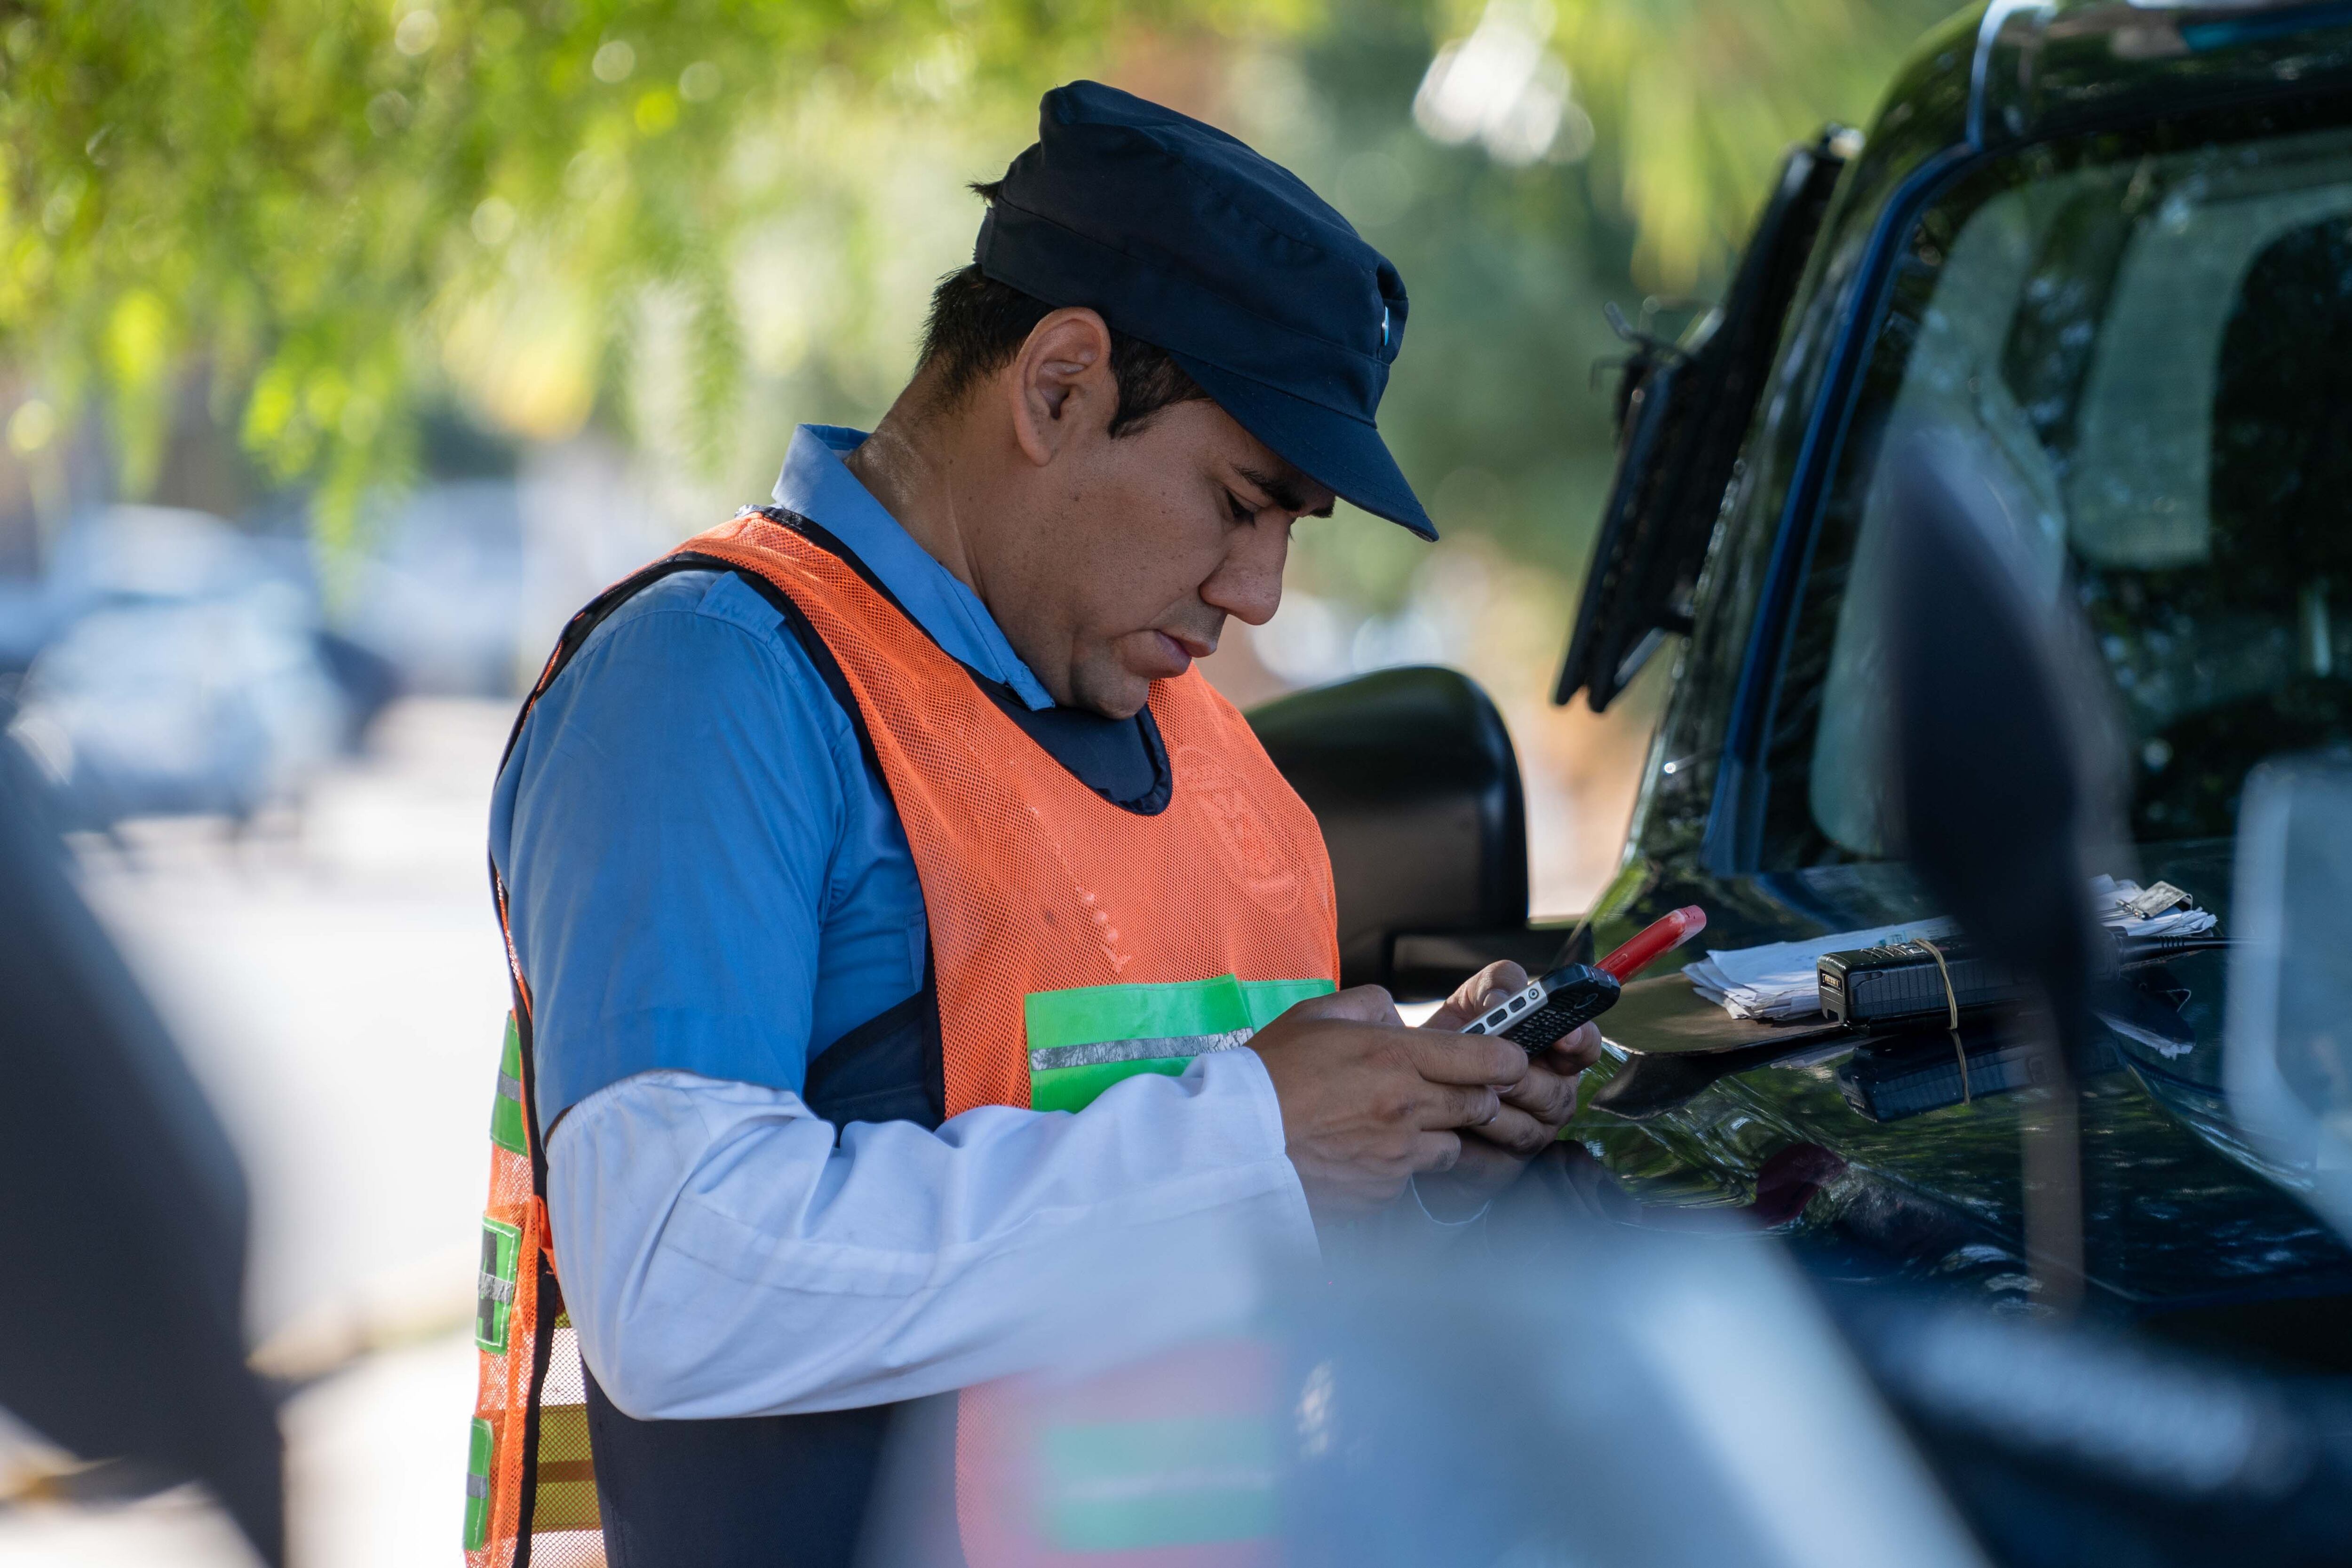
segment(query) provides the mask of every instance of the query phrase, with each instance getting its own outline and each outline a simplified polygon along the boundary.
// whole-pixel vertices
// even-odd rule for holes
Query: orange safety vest
[[[987,1104],[1077,1111],[1111,1083],[1139,1071],[1180,1072],[1194,1054],[1236,1046],[1297,1000],[1334,989],[1339,965],[1330,865],[1314,819],[1266,756],[1244,719],[1196,670],[1153,685],[1149,701],[1173,773],[1167,809],[1147,817],[1108,803],[1050,757],[874,583],[789,512],[748,511],[604,594],[568,626],[515,723],[516,737],[538,698],[602,617],[657,574],[689,568],[737,570],[768,584],[804,618],[839,667],[912,851],[930,931],[948,1116]],[[493,1117],[491,1186],[483,1230],[477,1330],[481,1368],[467,1486],[466,1548],[469,1568],[564,1568],[604,1561],[581,1360],[558,1287],[544,1208],[545,1165],[533,1107],[530,993],[509,933],[507,944],[513,996]],[[957,1440],[958,1510],[974,1563],[1001,1559],[988,1499],[971,1496],[992,1463],[969,1396]],[[493,891],[504,926],[507,893],[493,866]]]

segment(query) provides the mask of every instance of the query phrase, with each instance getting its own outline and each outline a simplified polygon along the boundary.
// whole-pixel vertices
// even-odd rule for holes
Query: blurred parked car
[[[12,729],[59,789],[67,822],[100,828],[133,815],[213,813],[241,819],[294,794],[305,778],[341,748],[362,719],[391,695],[390,674],[362,650],[332,643],[321,625],[315,594],[295,562],[209,515],[175,508],[116,506],[88,518],[61,539],[37,605],[42,634],[20,688]]]
[[[406,497],[366,536],[362,555],[352,564],[351,590],[338,603],[334,624],[352,640],[385,658],[399,671],[403,690],[421,693],[508,697],[515,689],[525,562],[517,485],[509,478],[472,478],[431,485]]]

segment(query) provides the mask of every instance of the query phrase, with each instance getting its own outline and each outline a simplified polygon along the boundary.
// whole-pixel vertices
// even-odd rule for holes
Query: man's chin
[[[1083,705],[1099,716],[1115,720],[1126,720],[1133,717],[1146,706],[1149,699],[1149,683],[1143,685],[1132,699],[1123,698],[1087,702]]]
[[[1092,679],[1080,679],[1073,692],[1073,705],[1109,719],[1123,720],[1133,717],[1149,701],[1150,685],[1154,677],[1122,667]]]

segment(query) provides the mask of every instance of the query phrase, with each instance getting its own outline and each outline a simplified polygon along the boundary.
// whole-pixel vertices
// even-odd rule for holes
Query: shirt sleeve
[[[585,1095],[637,1072],[668,1068],[796,1091],[803,1085],[829,877],[845,812],[845,772],[861,768],[854,733],[803,650],[777,627],[775,612],[728,579],[696,573],[652,585],[595,632],[537,704],[493,798],[492,850],[507,883],[517,952],[532,986],[538,1113],[548,1125]]]
[[[615,1406],[638,1418],[725,1418],[856,1407],[929,1396],[1067,1359],[1073,1343],[1153,1345],[1230,1327],[1248,1312],[1269,1270],[1314,1265],[1315,1230],[1285,1145],[1279,1105],[1262,1063],[1244,1048],[1200,1057],[1181,1078],[1145,1073],[1118,1083],[1076,1114],[989,1107],[964,1113],[931,1133],[912,1123],[851,1124],[839,1139],[791,1092],[662,1071],[615,1083],[579,1104],[549,1141],[549,1208],[564,1295],[587,1364]]]

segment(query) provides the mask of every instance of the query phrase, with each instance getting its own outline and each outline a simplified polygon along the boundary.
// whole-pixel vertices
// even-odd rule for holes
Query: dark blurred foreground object
[[[1888,476],[1896,535],[1885,634],[1892,664],[1890,786],[1913,871],[1974,943],[2027,981],[2051,1013],[2039,1072],[2052,1103],[2025,1134],[2027,1237],[2044,1306],[2071,1306],[2082,1267],[2075,1073],[2087,1065],[2095,934],[2085,887],[2093,858],[2121,838],[2113,812],[2120,779],[2087,645],[2062,585],[2038,595],[2014,550],[2017,508],[1959,442],[1917,431],[1903,438]],[[1840,1301],[1848,1334],[1996,1555],[2008,1563],[2319,1563],[2352,1561],[2352,1392],[2338,1379],[2271,1375],[2110,1336],[1854,1294]],[[2240,955],[2240,972],[2269,956],[2274,986],[2232,985],[2232,1051],[2260,1032],[2269,1063],[2344,1062],[2352,981],[2344,966],[2345,896],[2352,887],[2352,779],[2304,779],[2299,817],[2290,809],[2289,774],[2251,785],[2235,910],[2273,939]],[[2305,1071],[2305,1124],[2352,1104],[2352,1088],[2326,1070]],[[2301,965],[2283,961],[2278,931],[2303,919],[2315,939]],[[2278,998],[2262,1031],[2243,1026],[2248,993]]]
[[[1057,1372],[996,1386],[989,1408],[994,1448],[963,1502],[936,1479],[957,1466],[953,1406],[934,1401],[894,1430],[863,1568],[977,1568],[1131,1558],[1222,1568],[1806,1568],[1832,1563],[1908,1567],[2310,1568],[2352,1561],[2352,1394],[2342,1380],[2267,1374],[2096,1327],[2040,1322],[1925,1295],[1807,1281],[1774,1236],[1726,1211],[1652,1210],[1612,1191],[1577,1146],[1549,1150],[1494,1207],[1474,1243],[1438,1252],[1339,1257],[1328,1281],[1304,1281],[1227,1337],[1106,1362],[1081,1334]],[[1192,1260],[1137,1255],[1131,1266],[1164,1274],[1171,1291],[1200,1288]],[[1804,1182],[1838,1176],[1815,1164]]]
[[[2275,1375],[2093,1327],[2071,1328],[1855,1291],[1832,1292],[1832,1311],[1884,1396],[1900,1415],[1990,1552],[2011,1568],[2262,1564],[2263,1568],[2313,1568],[2352,1562],[2352,1394],[2344,1379]]]
[[[1984,1558],[1778,1241],[1720,1218],[1675,1234],[1608,1221],[1586,1205],[1570,1168],[1581,1150],[1557,1145],[1493,1210],[1479,1241],[1434,1254],[1335,1251],[1328,1279],[1300,1280],[1229,1336],[1103,1365],[1091,1343],[1069,1343],[1055,1371],[992,1390],[991,1449],[961,1491],[918,1482],[956,1462],[952,1421],[898,1428],[864,1568],[971,1568],[1118,1561],[1234,1568],[1795,1568],[1837,1563],[1982,1568]],[[1202,1288],[1196,1260],[1138,1254],[1131,1262],[1178,1291]]]
[[[1894,799],[1909,862],[1936,901],[1990,959],[2031,980],[2045,998],[2070,1060],[2085,1040],[2095,924],[2088,894],[2088,845],[2113,771],[2100,746],[2106,736],[2060,602],[2036,602],[2026,567],[2013,559],[2011,515],[1990,474],[1974,465],[1962,443],[1923,430],[1902,442],[1890,466],[1891,515],[1901,522],[1894,541],[1885,634],[1893,665]]]
[[[21,753],[0,741],[0,1406],[80,1458],[127,1460],[158,1482],[204,1481],[268,1564],[284,1561],[281,1446],[271,1399],[247,1364],[241,1316],[247,1209],[244,1177],[226,1134],[120,956],[68,881]]]
[[[2084,1278],[2078,1087],[2094,1036],[2088,1002],[2096,931],[2088,892],[2092,849],[2116,844],[2121,833],[2101,815],[2113,798],[2112,728],[2084,673],[2090,653],[2062,590],[2037,595],[2015,519],[2029,514],[1958,436],[1925,428],[1899,437],[1886,472],[1894,537],[1883,633],[1892,665],[1890,791],[1905,853],[1923,886],[1983,954],[2047,1005],[2053,1037],[2035,1081],[2047,1086],[2050,1104],[2038,1121],[2023,1124],[2024,1239],[2044,1303],[2063,1312],[2078,1301]]]

